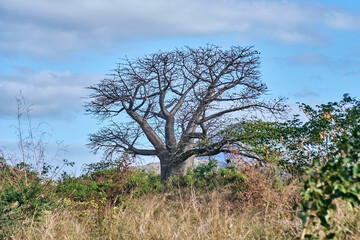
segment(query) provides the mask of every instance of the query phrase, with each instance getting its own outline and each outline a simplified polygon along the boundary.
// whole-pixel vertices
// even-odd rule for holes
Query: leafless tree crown
[[[110,125],[101,129],[98,133],[90,135],[90,146],[95,152],[100,149],[105,150],[109,156],[113,153],[127,151],[139,155],[156,155],[161,159],[161,154],[176,156],[177,159],[184,160],[192,156],[212,155],[221,152],[224,145],[232,141],[229,137],[218,134],[220,130],[224,129],[233,123],[230,117],[233,113],[244,111],[265,111],[276,113],[283,110],[282,100],[266,101],[260,98],[267,90],[266,85],[261,81],[259,68],[260,62],[259,53],[251,47],[232,47],[227,51],[217,46],[209,45],[202,48],[193,49],[188,47],[168,52],[161,52],[136,59],[125,59],[120,62],[110,77],[104,79],[98,84],[88,87],[91,91],[89,97],[90,101],[86,104],[86,111],[102,120],[110,121]]]

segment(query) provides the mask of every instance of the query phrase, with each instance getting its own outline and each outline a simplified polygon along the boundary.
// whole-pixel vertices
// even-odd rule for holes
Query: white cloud
[[[252,36],[264,36],[274,40],[289,43],[301,43],[320,44],[327,40],[321,27],[339,30],[358,30],[360,25],[360,16],[350,10],[323,5],[300,2],[253,0],[255,1],[235,0],[134,0],[130,1],[126,0],[65,0],[61,1],[49,0],[38,0],[34,1],[20,0],[2,0],[0,7],[0,53],[9,54],[29,54],[34,56],[53,57],[66,56],[75,50],[84,49],[91,49],[95,50],[112,46],[115,42],[128,39],[153,37],[215,34],[225,32],[237,32]]]
[[[359,15],[344,14],[341,12],[335,10],[332,10],[325,12],[321,15],[324,19],[326,24],[336,29],[345,30],[352,30],[359,29],[359,25],[360,23],[359,19]]]
[[[0,106],[0,116],[5,116],[10,115],[15,116],[17,109],[16,102],[16,98],[19,97],[19,91],[21,90],[23,96],[27,99],[28,104],[32,105],[32,116],[68,117],[77,112],[82,111],[82,105],[83,101],[82,97],[86,97],[88,92],[85,88],[100,80],[103,76],[87,74],[75,74],[68,72],[42,71],[33,71],[26,69],[19,69],[19,73],[8,75],[0,75],[0,102],[2,103]]]

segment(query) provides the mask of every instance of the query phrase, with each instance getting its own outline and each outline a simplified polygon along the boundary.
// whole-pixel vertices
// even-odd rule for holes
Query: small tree
[[[343,135],[350,133],[359,126],[360,118],[360,101],[351,97],[347,94],[344,94],[343,99],[338,102],[330,102],[313,107],[304,103],[299,104],[299,108],[306,116],[306,121],[302,122],[299,115],[295,115],[292,119],[284,122],[270,122],[258,120],[250,121],[243,121],[234,126],[230,130],[234,138],[238,140],[238,148],[245,151],[248,155],[255,159],[265,162],[273,161],[284,167],[287,172],[293,174],[297,173],[302,174],[309,167],[313,166],[315,159],[319,165],[324,165],[335,156],[338,150],[337,144]]]
[[[90,100],[85,106],[87,112],[96,116],[102,121],[106,120],[110,122],[109,126],[102,128],[98,133],[90,135],[90,147],[96,152],[100,149],[105,150],[106,157],[112,157],[115,153],[130,152],[136,155],[151,156],[156,156],[160,159],[161,171],[161,180],[165,181],[169,176],[184,174],[192,162],[195,156],[206,156],[215,155],[226,150],[224,146],[233,142],[232,137],[224,131],[219,135],[220,130],[228,128],[232,123],[231,114],[243,111],[279,113],[284,110],[283,100],[266,101],[259,98],[267,91],[266,85],[261,81],[259,69],[260,61],[258,52],[251,47],[232,47],[228,50],[222,50],[219,46],[209,45],[207,47],[195,49],[189,48],[179,49],[169,52],[161,52],[131,60],[126,58],[119,63],[110,78],[105,78],[98,84],[89,87],[92,92],[89,96]]]

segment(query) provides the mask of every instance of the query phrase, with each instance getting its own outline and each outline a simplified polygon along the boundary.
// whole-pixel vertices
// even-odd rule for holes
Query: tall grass
[[[199,193],[192,192],[175,199],[173,194],[152,194],[135,199],[128,206],[110,207],[104,208],[101,217],[95,209],[89,210],[77,211],[73,209],[65,208],[46,213],[40,223],[28,225],[27,227],[20,227],[12,237],[16,239],[294,239],[300,231],[301,223],[288,205],[280,200],[285,200],[286,196],[275,194],[273,199],[265,200],[264,204],[244,209],[236,203],[229,202],[228,196],[224,196],[224,191],[214,191],[210,193]]]
[[[4,190],[9,189],[0,180],[0,203],[9,203],[1,210],[0,214],[13,214],[11,219],[2,219],[6,221],[17,218],[12,224],[1,224],[0,233],[4,239],[28,240],[69,239],[79,240],[84,239],[294,239],[301,235],[302,225],[301,221],[297,216],[300,209],[296,205],[300,199],[298,192],[301,184],[298,180],[287,183],[280,181],[270,169],[260,170],[250,168],[236,174],[246,181],[235,182],[243,185],[240,189],[228,184],[224,181],[216,187],[210,189],[200,181],[214,181],[218,178],[234,177],[234,174],[222,175],[217,172],[205,174],[205,180],[196,176],[194,171],[182,179],[176,179],[167,186],[160,188],[154,179],[156,175],[143,172],[130,172],[126,178],[120,178],[116,175],[121,173],[111,170],[95,174],[93,178],[86,177],[69,181],[61,181],[54,184],[44,183],[34,176],[32,181],[27,182],[30,189],[31,184],[37,184],[44,187],[34,192],[28,192],[26,186],[13,185],[14,191],[9,191],[7,196],[15,192],[28,197],[22,204],[18,198],[11,202],[4,194]],[[339,238],[344,239],[360,239],[360,207],[355,208],[355,212],[350,212],[346,206],[340,203],[335,218],[345,231]],[[23,178],[17,170],[10,168],[12,174],[8,174],[6,169],[0,172],[0,176],[11,181],[17,181],[16,176]],[[36,204],[35,208],[31,211],[24,212],[15,210],[28,209],[28,204]],[[83,195],[70,194],[78,189],[86,190]],[[41,201],[44,197],[50,200],[51,205]],[[105,195],[94,195],[95,191],[103,191]],[[117,179],[119,181],[116,186],[110,182]],[[113,195],[121,195],[115,202]],[[189,181],[195,176],[197,181]],[[112,190],[117,186],[123,189]]]

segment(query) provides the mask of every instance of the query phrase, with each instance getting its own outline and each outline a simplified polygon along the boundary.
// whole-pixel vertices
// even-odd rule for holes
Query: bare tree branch
[[[88,87],[91,91],[89,97],[90,101],[86,104],[86,111],[104,121],[114,122],[111,125],[90,136],[90,147],[95,151],[102,149],[112,154],[117,151],[130,151],[138,155],[155,155],[160,159],[163,180],[173,174],[177,174],[185,163],[195,156],[213,155],[225,151],[223,146],[233,142],[230,136],[219,136],[218,132],[230,126],[235,121],[229,116],[246,111],[268,113],[276,115],[284,111],[283,99],[272,101],[261,99],[267,90],[266,84],[262,83],[259,69],[260,65],[259,53],[251,47],[232,47],[228,50],[222,50],[219,46],[209,45],[205,47],[193,49],[188,47],[169,52],[161,52],[136,59],[124,59],[114,71],[112,78],[106,78],[98,84]],[[115,122],[123,123],[116,126]]]

